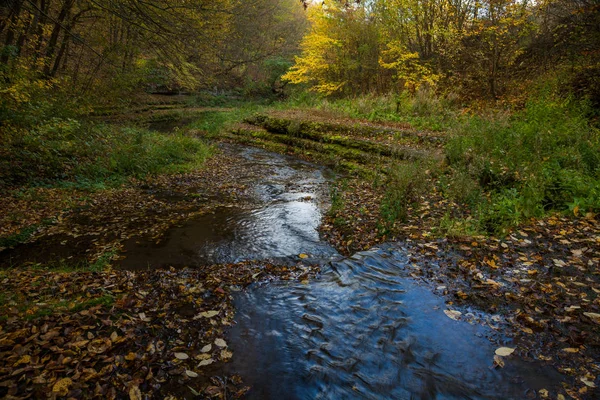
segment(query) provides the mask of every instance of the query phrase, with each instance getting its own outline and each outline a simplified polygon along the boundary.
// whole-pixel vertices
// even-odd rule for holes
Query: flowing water
[[[407,258],[399,245],[388,245],[347,258],[340,257],[333,248],[320,240],[317,230],[327,197],[327,171],[318,166],[252,148],[239,148],[241,160],[248,168],[260,167],[263,172],[261,179],[249,178],[242,183],[253,187],[255,207],[249,209],[223,208],[214,214],[202,216],[171,230],[160,243],[128,243],[122,267],[127,268],[144,263],[150,268],[168,265],[189,266],[254,259],[285,258],[298,260],[298,253],[308,253],[323,263],[323,274],[311,283],[275,283],[255,285],[235,297],[236,323],[226,339],[235,355],[232,361],[224,366],[224,373],[239,374],[252,388],[248,397],[255,399],[514,399],[535,398],[538,389],[555,387],[560,377],[553,370],[519,360],[516,355],[506,359],[506,368],[492,369],[494,351],[503,341],[492,329],[476,324],[455,321],[444,315],[445,301],[418,284],[406,272]]]
[[[120,267],[127,269],[154,268],[168,266],[187,266],[192,267],[216,263],[227,263],[248,260],[296,258],[301,253],[310,254],[313,258],[326,259],[338,256],[337,252],[328,244],[320,240],[317,229],[320,223],[322,212],[328,201],[327,182],[329,175],[326,169],[300,160],[248,147],[236,148],[239,153],[241,167],[249,170],[258,168],[262,177],[258,180],[250,173],[235,184],[250,186],[254,205],[248,208],[222,207],[215,212],[192,219],[181,226],[171,229],[159,242],[131,240],[124,245],[126,258],[121,261]],[[233,151],[230,147],[224,151]]]
[[[445,305],[442,299],[409,279],[405,267],[408,261],[399,247],[389,246],[361,253],[349,258],[331,262],[325,269],[320,279],[307,285],[296,283],[260,285],[240,294],[236,300],[237,324],[230,333],[229,341],[235,355],[233,363],[227,366],[228,372],[239,374],[253,388],[248,397],[254,399],[518,399],[535,398],[538,389],[555,387],[559,376],[553,370],[521,361],[516,357],[507,358],[505,369],[492,369],[495,346],[487,338],[495,335],[490,328],[452,320],[443,313]]]

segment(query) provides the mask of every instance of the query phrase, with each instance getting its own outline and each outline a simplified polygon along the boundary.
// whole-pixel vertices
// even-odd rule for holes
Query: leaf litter
[[[149,396],[169,396],[188,385],[204,397],[221,396],[215,386],[227,391],[229,398],[241,397],[247,390],[239,377],[212,376],[214,369],[206,369],[210,364],[228,362],[234,355],[223,338],[224,332],[233,322],[234,313],[230,285],[245,287],[256,280],[251,277],[262,270],[261,279],[297,280],[306,276],[306,268],[263,263],[245,262],[234,264],[208,266],[200,270],[180,269],[135,272],[112,270],[97,272],[77,272],[62,273],[31,268],[0,271],[0,282],[11,298],[0,304],[0,315],[7,317],[0,327],[0,394],[7,398],[45,398],[53,395],[81,398],[145,398]],[[195,319],[180,310],[192,308],[195,314],[218,310],[219,317]],[[310,275],[319,272],[315,266]]]

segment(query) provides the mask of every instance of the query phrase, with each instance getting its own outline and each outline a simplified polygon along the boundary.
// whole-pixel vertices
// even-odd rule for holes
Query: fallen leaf
[[[505,363],[501,356],[497,355],[494,355],[494,359],[493,357],[494,362],[494,366],[496,367],[503,368],[505,365]]]
[[[227,343],[222,339],[220,338],[216,338],[214,342],[218,347],[227,347]]]
[[[69,391],[69,387],[71,386],[73,382],[70,378],[64,378],[59,380],[53,385],[52,392],[59,396],[63,396],[63,397],[67,395]]]
[[[203,347],[202,347],[201,351],[202,353],[206,353],[210,351],[211,351],[212,347],[212,344],[209,344],[207,345]]]
[[[206,366],[211,364],[215,361],[212,358],[211,359],[203,360],[198,364],[198,367]]]
[[[600,324],[600,314],[596,313],[588,312],[584,312],[583,315],[588,317],[589,318],[594,322],[598,324]]]
[[[111,346],[112,345],[111,341],[107,338],[100,338],[92,341],[88,344],[87,348],[89,352],[95,354],[99,354],[103,353],[108,350]]]
[[[185,360],[189,358],[189,357],[186,353],[180,352],[175,352],[174,355],[177,359],[181,360]]]
[[[570,353],[577,353],[579,352],[579,348],[563,348],[562,351]]]
[[[581,377],[580,380],[582,382],[587,386],[593,388],[597,387],[596,386],[594,382],[590,380],[588,376],[584,376],[586,377]]]
[[[220,354],[221,354],[221,358],[222,360],[226,360],[232,357],[233,355],[233,353],[227,350],[222,350]]]
[[[142,400],[142,397],[141,392],[138,386],[136,384],[129,389],[129,396],[130,400]]]
[[[299,253],[299,258],[304,259],[308,258],[309,256],[307,254],[301,253],[300,255]]]
[[[457,321],[460,319],[458,319],[462,314],[462,313],[458,311],[454,310],[444,310],[444,313],[450,318]]]
[[[13,368],[14,367],[24,364],[29,364],[31,360],[31,357],[28,355],[23,355],[18,361],[13,364]]]
[[[211,318],[215,316],[220,312],[215,310],[209,310],[211,311],[206,311],[199,314],[198,316],[201,317],[207,318]],[[196,319],[196,317],[193,318]]]
[[[190,370],[186,370],[185,372],[188,377],[193,378],[197,378],[199,375],[196,373]]]
[[[501,356],[508,356],[512,354],[515,350],[515,348],[503,347],[501,347],[495,350],[495,354]]]
[[[141,320],[145,322],[150,322],[151,320],[151,318],[146,317],[145,313],[141,312],[143,313],[139,313],[138,315]]]

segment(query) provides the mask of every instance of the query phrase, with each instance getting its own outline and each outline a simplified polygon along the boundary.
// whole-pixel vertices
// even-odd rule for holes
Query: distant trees
[[[92,88],[119,92],[128,87],[211,87],[242,73],[251,65],[257,65],[277,55],[290,58],[301,37],[304,21],[301,4],[293,0],[258,0],[250,2],[238,0],[6,0],[0,6],[0,73],[5,84],[19,80],[25,73],[32,79],[44,79],[48,81],[59,78],[74,91],[89,92]]]
[[[313,90],[327,94],[353,94],[364,92],[414,91],[423,86],[447,88],[473,96],[497,98],[518,85],[517,80],[526,80],[539,74],[540,69],[557,68],[570,63],[580,70],[573,83],[575,87],[585,80],[598,93],[599,83],[590,82],[591,76],[598,72],[600,53],[600,5],[594,0],[443,0],[375,0],[368,2],[351,3],[338,1],[308,4],[310,28],[301,45],[303,52],[285,78],[294,83],[306,83]]]

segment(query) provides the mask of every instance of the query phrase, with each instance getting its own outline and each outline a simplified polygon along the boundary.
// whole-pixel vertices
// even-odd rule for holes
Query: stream
[[[512,344],[491,328],[475,323],[459,322],[446,317],[444,300],[411,278],[406,267],[409,262],[400,244],[387,244],[345,259],[320,238],[317,229],[328,200],[327,184],[332,175],[324,168],[292,158],[242,146],[239,150],[241,161],[249,167],[259,167],[263,172],[258,180],[249,178],[243,183],[251,187],[255,206],[247,208],[222,207],[216,213],[198,217],[170,230],[159,243],[132,241],[126,244],[122,269],[141,265],[145,268],[155,268],[166,265],[189,266],[257,259],[297,262],[299,253],[309,254],[309,260],[321,263],[323,272],[318,278],[305,285],[300,282],[255,284],[235,296],[236,322],[226,338],[235,356],[224,367],[223,373],[240,375],[252,388],[248,395],[252,399],[513,399],[536,398],[538,390],[556,388],[561,376],[552,369],[521,360],[515,355],[506,358],[505,368],[492,368],[494,352],[497,347]]]

